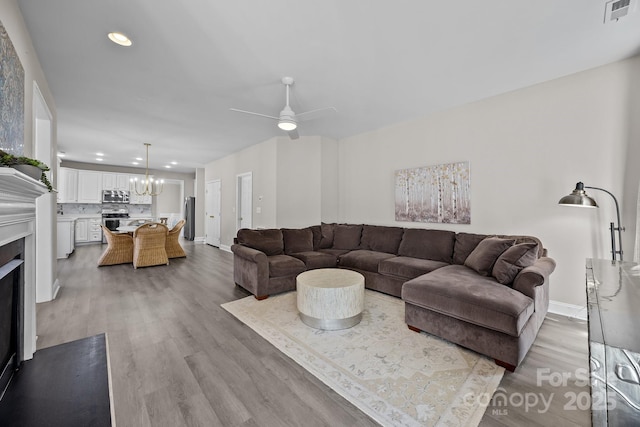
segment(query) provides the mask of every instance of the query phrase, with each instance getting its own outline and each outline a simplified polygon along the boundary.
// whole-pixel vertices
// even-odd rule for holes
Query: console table
[[[592,426],[623,426],[638,425],[640,418],[640,266],[634,263],[596,259],[587,259],[586,274],[589,334],[590,367],[591,371],[592,417]]]

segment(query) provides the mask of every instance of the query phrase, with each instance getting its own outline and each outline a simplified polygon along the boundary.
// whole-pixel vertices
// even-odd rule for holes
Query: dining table
[[[133,234],[133,233],[139,226],[140,225],[137,225],[133,226],[123,226],[117,227],[116,231],[123,233],[128,233]]]

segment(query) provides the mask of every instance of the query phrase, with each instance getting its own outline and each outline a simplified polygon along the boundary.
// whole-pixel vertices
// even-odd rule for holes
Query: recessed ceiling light
[[[66,153],[64,152],[58,152],[57,155],[57,157],[61,157],[61,158],[66,156]]]
[[[98,157],[97,159],[96,157],[96,161],[103,161],[103,158]]]
[[[171,168],[171,166],[169,165],[165,165],[165,168]]]
[[[119,32],[112,32],[108,34],[108,38],[113,42],[119,45],[127,47],[132,45],[132,41],[125,35]]]
[[[135,160],[140,161],[142,161],[144,159],[140,157],[136,157]]]
[[[98,152],[95,154],[98,156],[104,156],[104,153]]]
[[[173,165],[175,165],[179,164],[175,161],[169,162]]]
[[[134,165],[139,165],[139,162],[135,161],[131,163]]]

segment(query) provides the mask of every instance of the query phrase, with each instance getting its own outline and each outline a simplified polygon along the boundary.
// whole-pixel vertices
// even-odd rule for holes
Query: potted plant
[[[46,185],[49,191],[54,191],[46,175],[45,172],[51,169],[44,163],[37,160],[22,156],[16,156],[0,150],[0,165],[2,166],[14,168],[34,179],[38,179]]]

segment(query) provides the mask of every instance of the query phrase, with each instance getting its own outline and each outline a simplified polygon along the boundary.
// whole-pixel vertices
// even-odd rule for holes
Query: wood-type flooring
[[[234,285],[232,274],[232,254],[210,246],[181,240],[188,258],[170,260],[170,265],[135,269],[130,264],[97,268],[97,261],[103,249],[102,245],[81,246],[67,259],[57,261],[61,289],[54,301],[37,305],[38,349],[102,333],[108,334],[115,417],[117,426],[373,426],[375,422],[223,309],[220,304],[248,296],[247,292]],[[506,373],[499,388],[502,398],[492,400],[481,423],[485,426],[582,426],[590,424],[590,410],[583,403],[590,390],[584,378],[588,364],[588,354],[586,322],[549,315],[523,364],[513,373]]]

